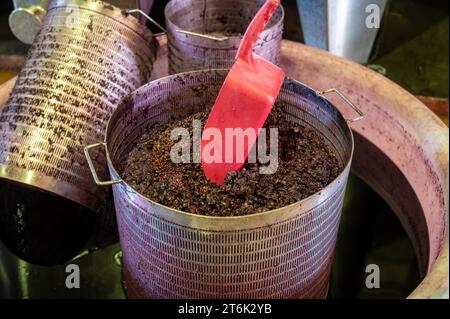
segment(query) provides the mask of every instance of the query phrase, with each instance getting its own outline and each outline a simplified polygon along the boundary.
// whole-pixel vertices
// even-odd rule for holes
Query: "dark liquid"
[[[49,266],[64,263],[75,257],[86,244],[93,233],[94,227],[94,213],[83,207],[73,202],[58,196],[20,184],[0,179],[0,236],[5,245],[19,257],[32,263]]]

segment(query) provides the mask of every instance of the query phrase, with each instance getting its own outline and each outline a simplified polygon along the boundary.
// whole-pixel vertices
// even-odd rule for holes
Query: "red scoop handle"
[[[257,41],[259,36],[262,32],[278,7],[280,3],[280,0],[267,0],[255,16],[247,29],[239,48],[237,54],[236,59],[240,59],[246,62],[251,65],[253,64],[253,49]]]

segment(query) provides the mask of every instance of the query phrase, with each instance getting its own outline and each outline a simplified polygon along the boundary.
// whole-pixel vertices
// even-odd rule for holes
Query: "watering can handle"
[[[253,49],[257,41],[259,36],[262,32],[278,7],[280,3],[280,0],[267,0],[255,16],[251,22],[244,36],[240,46],[237,54],[236,59],[240,59],[246,61],[249,65],[253,64]]]
[[[90,150],[98,147],[102,145],[106,152],[106,144],[104,143],[98,143],[96,144],[90,145],[84,148],[85,157],[86,157],[90,170],[96,184],[100,186],[108,186],[120,183],[124,182],[122,180],[108,181],[101,181],[99,178],[92,160],[89,152]]]

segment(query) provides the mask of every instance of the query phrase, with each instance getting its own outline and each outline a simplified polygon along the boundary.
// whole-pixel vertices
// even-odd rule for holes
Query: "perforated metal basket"
[[[254,16],[265,1],[259,0],[171,0],[166,7],[165,11],[168,40],[169,60],[169,73],[172,74],[195,70],[218,68],[231,68],[235,60],[236,54],[246,29]],[[253,51],[276,65],[278,62],[283,30],[284,16],[284,11],[281,5],[271,19],[267,27],[262,33]],[[216,37],[223,40],[212,40],[192,34],[185,31]]]
[[[125,15],[122,10],[109,4],[94,0],[56,0],[51,2],[42,27],[30,49],[11,96],[0,114],[0,178],[22,183],[59,195],[89,208],[94,208],[105,192],[92,182],[83,153],[83,146],[103,138],[107,122],[120,99],[149,80],[155,58],[155,44],[149,30],[134,17]],[[104,166],[105,158],[101,154],[94,157],[100,166]]]
[[[292,123],[312,128],[319,133],[336,153],[342,172],[333,182],[319,192],[299,202],[276,210],[239,217],[211,217],[189,214],[160,205],[144,197],[123,181],[117,171],[138,139],[156,123],[162,123],[200,111],[212,104],[227,74],[227,70],[212,70],[174,75],[150,83],[137,90],[123,100],[109,122],[104,143],[91,145],[85,149],[88,159],[90,150],[105,146],[112,181],[101,182],[92,167],[95,180],[101,185],[113,185],[114,196],[120,235],[126,284],[129,297],[161,298],[323,298],[326,294],[345,188],[353,152],[353,137],[347,122],[335,107],[317,92],[296,81],[286,79],[278,99],[284,107],[287,119]]]
[[[110,211],[94,211],[105,199],[106,192],[92,181],[82,149],[85,145],[103,138],[107,122],[121,98],[148,81],[155,58],[155,45],[150,31],[134,17],[127,15],[120,9],[97,0],[54,0],[50,4],[47,14],[31,48],[11,94],[0,114],[0,238],[17,256],[34,263],[48,265],[64,263],[75,256],[99,230],[109,226],[101,223],[112,220]],[[100,153],[93,156],[98,167],[104,167],[107,159]]]

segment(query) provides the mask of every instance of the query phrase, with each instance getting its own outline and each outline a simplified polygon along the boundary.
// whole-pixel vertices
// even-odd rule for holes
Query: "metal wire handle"
[[[156,34],[153,36],[157,37],[162,35],[167,34],[167,30],[152,18],[140,9],[129,9],[124,11],[128,14],[137,13],[138,13],[142,15],[161,30],[164,32]],[[213,37],[215,36],[206,35],[182,29],[177,29],[176,31],[180,33],[187,34],[189,35],[203,38],[216,41],[223,41],[228,39],[228,37]]]
[[[109,186],[124,182],[122,180],[106,181],[100,181],[99,177],[98,176],[94,165],[89,153],[90,150],[101,146],[105,147],[104,148],[107,152],[106,143],[96,143],[98,144],[93,144],[85,147],[84,149],[84,153],[88,163],[91,173],[96,184],[100,186]]]
[[[317,92],[318,95],[323,96],[328,93],[335,93],[345,101],[359,116],[353,119],[346,119],[347,122],[352,123],[362,120],[364,118],[364,114],[359,107],[358,107],[352,102],[342,93],[337,89],[336,88],[332,88],[324,91]]]
[[[138,13],[142,15],[148,20],[156,26],[161,30],[164,32],[156,34],[153,36],[156,37],[167,34],[167,30],[163,27],[156,21],[148,15],[143,11],[139,9],[129,9],[124,11],[128,14],[137,13]]]
[[[199,33],[181,29],[176,29],[176,33],[177,32],[185,34],[202,38],[217,41],[224,41],[230,39],[227,37],[216,37]]]

